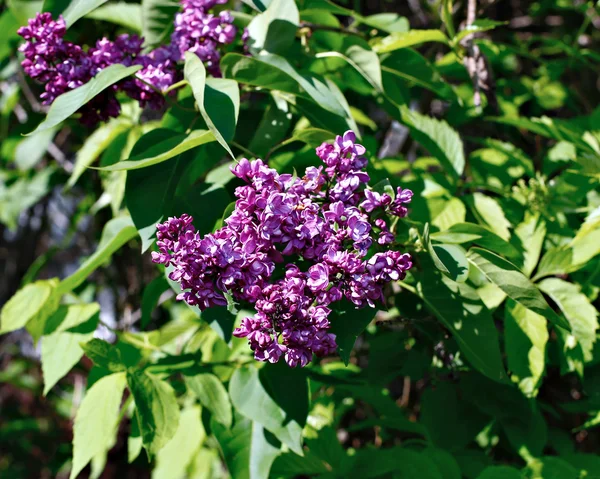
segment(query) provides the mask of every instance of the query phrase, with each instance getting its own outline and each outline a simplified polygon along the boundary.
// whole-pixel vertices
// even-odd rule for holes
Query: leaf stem
[[[358,36],[362,38],[366,38],[366,35],[358,31],[342,28],[316,24],[309,22],[301,22],[300,25],[301,28],[308,28],[313,31],[318,30],[325,31],[329,31],[348,34]]]
[[[165,94],[182,87],[188,84],[188,81],[184,79],[170,86],[165,90],[164,91]]]

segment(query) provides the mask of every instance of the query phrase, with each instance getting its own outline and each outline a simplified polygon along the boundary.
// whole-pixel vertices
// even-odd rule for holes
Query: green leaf
[[[158,303],[160,296],[169,289],[169,284],[164,276],[160,275],[145,286],[142,297],[142,302],[141,306],[142,316],[140,322],[142,330],[150,323],[151,315]]]
[[[141,353],[132,345],[122,342],[112,345],[103,340],[97,339],[93,339],[90,341],[81,345],[86,355],[98,366],[106,370],[113,372],[121,372],[134,367],[138,364],[141,358]]]
[[[600,253],[600,206],[597,206],[587,217],[571,243],[571,248],[573,252],[573,262],[576,264],[583,264],[589,261]]]
[[[442,165],[450,174],[456,178],[460,177],[464,171],[465,161],[462,141],[457,132],[448,125],[445,121],[422,115],[403,106],[400,109],[403,122],[408,126],[416,140],[434,156],[439,160]]]
[[[430,238],[434,240],[446,243],[458,244],[473,243],[497,253],[505,256],[513,261],[518,262],[522,261],[522,255],[520,251],[511,244],[501,238],[487,228],[482,226],[471,223],[458,223],[452,225],[448,230],[441,232],[431,233]]]
[[[377,309],[368,307],[357,309],[355,305],[346,300],[342,300],[330,316],[331,328],[331,333],[336,334],[336,341],[338,348],[338,353],[347,366],[356,340],[373,319],[377,313]]]
[[[56,283],[52,280],[42,280],[27,285],[10,298],[3,307],[0,313],[0,333],[7,333],[21,328],[26,326],[28,322],[34,319],[43,312],[43,310],[52,299],[56,288]],[[49,314],[54,313],[51,310]]]
[[[106,376],[98,380],[89,390],[85,396],[76,414],[73,429],[74,436],[73,441],[73,464],[70,475],[70,479],[75,479],[87,464],[96,456],[106,451],[113,442],[117,429],[120,404],[126,382],[123,372]]]
[[[131,126],[120,119],[112,119],[107,123],[102,125],[91,134],[86,140],[81,148],[77,151],[74,167],[66,186],[67,189],[75,185],[79,178],[86,170],[118,136],[127,130]]]
[[[527,213],[524,220],[515,229],[516,236],[520,239],[523,249],[524,258],[522,271],[526,276],[530,277],[538,263],[541,253],[546,232],[546,224],[543,218],[538,214],[531,214]]]
[[[397,479],[444,479],[435,464],[427,456],[406,448],[396,447],[386,449],[364,448],[357,450],[346,477],[350,479],[362,479],[386,477],[387,474],[394,473],[393,477]]]
[[[203,63],[195,53],[185,52],[185,59],[184,76],[192,88],[193,94],[201,114],[216,140],[222,145],[232,158],[236,159],[227,142],[232,140],[234,136],[238,117],[240,100],[239,87],[236,81],[216,78],[206,78],[206,70]]]
[[[381,61],[381,68],[384,74],[389,76],[389,82],[384,78],[384,84],[394,82],[399,78],[405,81],[410,85],[415,85],[430,90],[446,100],[452,100],[456,99],[456,94],[450,85],[442,79],[436,68],[432,65],[419,53],[409,48],[405,48],[382,56]]]
[[[130,217],[119,217],[111,220],[104,227],[100,241],[96,250],[79,268],[76,272],[71,275],[60,282],[57,289],[58,294],[64,294],[71,291],[78,286],[83,283],[92,272],[111,257],[113,253],[135,236],[138,232],[132,222]]]
[[[35,167],[44,156],[58,129],[53,128],[25,138],[20,141],[15,150],[14,155],[14,162],[18,169],[22,171],[25,171]]]
[[[483,470],[481,474],[477,476],[477,479],[522,479],[522,476],[519,470],[509,466],[490,466]]]
[[[229,52],[222,60],[221,65],[224,77],[231,78],[239,82],[261,87],[271,90],[277,90],[310,99],[324,109],[341,117],[347,117],[347,112],[332,91],[331,87],[316,77],[305,76],[298,73],[284,57],[271,54],[263,54],[255,58]]]
[[[570,331],[569,323],[562,317],[556,314],[550,307],[534,284],[510,262],[495,254],[480,248],[472,248],[467,255],[470,263],[507,294],[511,298],[525,307],[541,315],[553,323]]]
[[[41,359],[44,382],[44,395],[79,362],[84,353],[79,343],[86,342],[92,338],[97,326],[100,307],[96,302],[89,304],[76,304],[62,307],[45,322],[47,328],[54,323],[60,321],[59,325],[48,334],[42,337],[41,344]],[[75,331],[67,331],[72,328],[76,328]]]
[[[251,52],[256,54],[261,51],[282,55],[286,55],[294,42],[299,22],[299,16],[298,9],[294,0],[272,0],[266,10],[262,13],[255,16],[249,24],[247,28],[249,36],[249,40],[248,44]]]
[[[461,375],[461,380],[459,385],[462,399],[486,414],[495,418],[506,434],[512,449],[523,457],[539,456],[547,442],[547,424],[535,401],[528,400],[517,388],[493,382],[484,377],[473,373]]]
[[[160,163],[177,156],[187,151],[215,140],[213,133],[206,130],[195,130],[187,134],[183,134],[169,133],[171,130],[155,129],[142,136],[138,141],[132,152],[132,156],[126,160],[104,167],[97,169],[109,171],[133,170],[148,167]],[[160,138],[160,142],[154,143],[151,141],[156,138]]]
[[[133,74],[142,68],[139,64],[127,67],[121,64],[114,64],[102,70],[93,78],[85,84],[73,90],[59,96],[51,105],[46,118],[33,132],[29,133],[29,135],[52,128],[60,124],[78,110],[107,88],[121,80]]]
[[[241,414],[260,423],[293,451],[302,456],[301,438],[303,425],[301,418],[297,417],[297,412],[306,407],[308,403],[308,393],[306,383],[306,377],[293,369],[288,369],[289,378],[281,374],[277,382],[270,381],[267,388],[257,369],[253,367],[244,367],[235,370],[229,384],[229,391],[233,405]],[[296,388],[304,389],[305,395],[292,397],[289,391],[283,388],[291,383]],[[281,405],[281,399],[288,395],[289,400]],[[286,410],[282,407],[291,404]],[[306,416],[302,419],[306,421]]]
[[[362,23],[369,26],[388,33],[407,32],[410,28],[408,19],[395,13],[379,13],[364,17],[360,17],[355,19],[357,23]]]
[[[98,8],[86,15],[86,18],[108,22],[122,26],[137,33],[142,33],[142,12],[141,5],[122,2],[111,2],[110,4],[102,6]]]
[[[545,293],[557,304],[567,319],[571,327],[571,334],[576,338],[582,349],[585,361],[591,361],[593,357],[594,344],[596,340],[596,332],[599,326],[598,319],[598,312],[591,302],[581,291],[580,287],[577,285],[558,278],[549,278],[540,282],[538,286]]]
[[[108,1],[106,0],[44,0],[43,9],[44,12],[50,12],[55,19],[60,15],[62,15],[68,28],[72,27],[75,22]]]
[[[36,13],[43,11],[43,4],[42,0],[29,1],[25,0],[9,0],[3,4],[7,5],[11,12],[20,24],[16,26],[18,26],[27,24],[28,19],[35,17]]]
[[[13,51],[15,46],[22,38],[17,34],[17,30],[20,25],[16,15],[8,8],[0,16],[0,62],[4,63],[4,60],[10,56]],[[15,95],[19,93],[19,88],[15,84]],[[8,97],[8,91],[4,91],[3,94],[4,99]],[[3,115],[5,106],[4,101],[2,101],[3,105],[2,109]]]
[[[582,268],[585,264],[579,263],[575,263],[573,259],[573,249],[568,245],[561,246],[549,249],[542,257],[533,280],[535,282],[547,276],[570,273]]]
[[[469,264],[466,255],[466,251],[461,246],[452,244],[436,244],[430,246],[429,251],[435,265],[440,271],[454,281],[459,282],[464,282],[468,278],[469,270]]]
[[[237,415],[233,428],[229,430],[216,421],[211,421],[211,428],[221,447],[231,477],[238,479],[268,479],[270,470],[274,460],[281,452],[280,448],[269,433],[257,422]]]
[[[215,420],[229,429],[232,423],[232,416],[231,405],[227,391],[221,382],[214,374],[205,373],[185,378],[186,385],[200,401],[200,403],[210,411]]]
[[[147,45],[153,47],[167,42],[169,36],[173,28],[173,24],[175,16],[181,8],[180,3],[176,0],[142,0],[141,7],[142,36],[143,36]]]
[[[467,199],[478,221],[507,242],[510,238],[510,230],[509,232],[510,223],[506,218],[503,210],[497,201],[493,198],[477,192]]]
[[[343,54],[338,52],[323,52],[316,55],[317,58],[337,57],[344,60],[366,79],[375,90],[380,93],[384,92],[381,68],[378,55],[374,52],[359,45],[355,45],[350,46]]]
[[[430,447],[428,447],[421,452],[421,454],[429,459],[437,468],[442,478],[447,479],[462,479],[462,476],[460,468],[455,459],[446,450]]]
[[[448,44],[449,41],[445,34],[440,30],[412,30],[405,32],[397,32],[378,40],[372,45],[374,50],[378,53],[390,52],[396,50],[429,42],[438,42]]]
[[[141,433],[143,444],[149,454],[155,454],[165,446],[173,437],[177,431],[180,419],[180,412],[174,390],[168,383],[152,375],[142,371],[136,371],[127,373],[127,381],[136,404],[136,415]]]
[[[454,197],[446,202],[442,211],[433,218],[431,224],[443,230],[450,228],[457,224],[464,223],[466,216],[466,209],[463,202],[458,198]]]
[[[282,141],[285,137],[291,123],[292,114],[290,110],[287,102],[275,96],[272,96],[273,100],[266,109],[248,147],[250,151],[255,152],[261,159],[265,156],[273,146]]]
[[[251,7],[255,10],[260,12],[264,12],[268,7],[270,4],[272,0],[242,0],[245,4],[250,6]]]
[[[441,382],[434,387],[429,387],[424,390],[421,400],[420,417],[420,422],[427,430],[431,443],[436,446],[452,452],[461,450],[474,440],[477,435],[489,421],[489,417],[483,414],[460,397],[460,392],[455,384],[445,382]]]
[[[507,378],[502,361],[500,352],[498,334],[490,313],[481,301],[476,291],[465,283],[456,283],[436,273],[432,269],[428,268],[417,286],[418,295],[424,300],[425,304],[435,315],[452,333],[466,359],[478,370],[495,381],[506,382]]]
[[[32,178],[22,177],[6,187],[3,180],[0,189],[0,222],[5,224],[13,231],[17,229],[19,216],[23,211],[39,202],[45,196],[49,193],[52,187],[52,182],[54,171],[53,166],[49,166],[35,173]]]
[[[442,0],[442,6],[440,14],[441,19],[449,35],[452,39],[455,35],[455,30],[453,18],[453,4],[452,0]]]
[[[557,457],[544,456],[529,463],[525,469],[522,477],[529,479],[569,479],[582,477],[577,469],[565,461]]]
[[[127,175],[125,190],[125,201],[133,222],[142,241],[142,254],[153,244],[156,233],[156,225],[166,220],[171,215],[177,186],[186,165],[184,160],[180,154],[176,159],[164,162],[141,169],[130,170]],[[144,135],[147,140],[163,136],[159,132],[164,131],[159,129]]]
[[[505,346],[509,369],[512,373],[511,379],[518,384],[524,395],[528,397],[535,397],[545,369],[545,352],[548,339],[547,322],[545,318],[514,301],[508,300],[506,305],[504,322],[505,330]]]
[[[186,477],[187,466],[191,463],[200,446],[205,439],[206,435],[201,419],[201,410],[198,406],[186,407],[181,411],[179,424],[174,436],[158,453],[156,457],[156,466],[152,473],[152,479],[178,479]]]
[[[489,19],[478,19],[471,24],[467,26],[457,34],[453,41],[458,44],[461,41],[467,36],[476,33],[487,31],[494,29],[499,26],[505,25],[509,22],[494,21]]]

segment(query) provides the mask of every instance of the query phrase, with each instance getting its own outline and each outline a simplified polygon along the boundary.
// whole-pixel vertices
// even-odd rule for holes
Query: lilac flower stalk
[[[177,298],[204,309],[227,304],[225,293],[232,295],[235,300],[253,305],[257,314],[243,319],[233,335],[247,338],[256,360],[277,362],[282,358],[291,366],[305,366],[315,356],[332,354],[336,350],[335,336],[329,332],[331,305],[345,298],[358,307],[373,306],[383,299],[383,289],[386,284],[403,278],[412,265],[410,255],[390,248],[395,238],[381,214],[404,216],[412,195],[409,190],[399,190],[396,199],[369,191],[364,146],[357,144],[355,134],[349,130],[332,144],[324,143],[316,151],[326,167],[309,167],[301,178],[279,173],[259,160],[250,161],[243,159],[231,169],[233,174],[246,183],[235,190],[236,207],[220,230],[202,237],[193,229],[191,216],[172,218],[158,226],[158,251],[152,254],[154,262],[172,266],[170,278],[180,283],[183,291]],[[286,258],[300,258],[299,264],[285,264]]]

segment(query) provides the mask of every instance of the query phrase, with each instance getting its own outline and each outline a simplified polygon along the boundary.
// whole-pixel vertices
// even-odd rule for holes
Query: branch
[[[480,50],[473,44],[474,35],[473,33],[466,36],[464,39],[467,51],[467,55],[465,58],[465,65],[473,83],[474,89],[474,104],[478,109],[481,105],[481,99],[479,81],[479,74],[477,66],[477,59]],[[476,12],[476,0],[468,0],[467,7],[466,27],[467,29],[475,22]]]

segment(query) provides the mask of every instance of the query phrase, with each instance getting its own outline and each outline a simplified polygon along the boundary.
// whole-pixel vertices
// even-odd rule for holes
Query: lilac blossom
[[[164,94],[169,87],[179,81],[182,76],[178,64],[187,50],[196,53],[206,65],[208,71],[215,76],[220,76],[219,61],[221,47],[234,41],[237,31],[233,24],[233,17],[227,10],[214,15],[208,11],[216,5],[226,3],[222,0],[181,0],[182,11],[174,18],[174,32],[169,45],[162,46],[146,54],[142,54],[143,38],[126,34],[117,36],[114,41],[104,37],[86,51],[80,46],[64,40],[66,25],[62,16],[54,21],[50,13],[39,13],[17,32],[26,40],[20,49],[25,58],[21,64],[27,75],[43,84],[45,90],[40,97],[44,105],[50,105],[60,95],[83,85],[104,69],[115,64],[143,66],[132,78],[124,79],[104,91],[80,109],[82,123],[89,126],[119,115],[120,105],[116,97],[117,91],[123,91],[131,98],[138,101],[142,107],[148,106],[153,109],[160,109],[164,104]]]
[[[326,167],[308,167],[303,177],[280,174],[260,160],[241,159],[232,169],[233,174],[245,183],[235,189],[236,207],[221,229],[201,237],[191,225],[191,217],[172,218],[157,227],[158,251],[152,254],[154,262],[171,266],[170,279],[179,282],[183,291],[177,298],[204,309],[227,304],[226,295],[237,301],[252,305],[257,313],[244,319],[233,335],[247,338],[256,360],[274,362],[284,359],[290,367],[305,366],[315,356],[331,355],[336,349],[335,335],[329,332],[331,306],[345,298],[357,307],[374,306],[383,299],[383,288],[389,282],[403,279],[412,265],[410,255],[393,249],[394,235],[384,218],[388,215],[403,215],[413,193],[399,188],[395,201],[388,195],[375,193],[367,187],[365,148],[357,143],[355,134],[350,130],[330,144],[326,142],[317,148],[317,154]],[[291,259],[297,264],[284,264]]]

